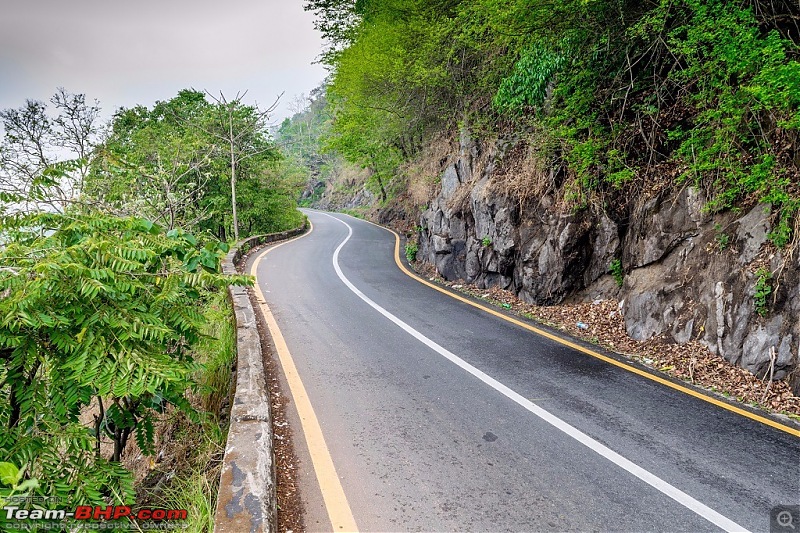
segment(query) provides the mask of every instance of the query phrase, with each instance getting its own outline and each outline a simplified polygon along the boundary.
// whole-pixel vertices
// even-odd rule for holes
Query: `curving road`
[[[346,215],[307,211],[314,231],[251,260],[266,305],[296,371],[284,377],[295,394],[301,381],[313,414],[304,410],[305,400],[294,396],[291,410],[308,530],[417,531],[769,531],[772,507],[800,503],[800,442],[796,427],[774,427],[723,408],[534,333],[431,288],[403,273],[395,262],[395,239],[391,232]],[[316,420],[324,442],[316,442],[311,428]]]

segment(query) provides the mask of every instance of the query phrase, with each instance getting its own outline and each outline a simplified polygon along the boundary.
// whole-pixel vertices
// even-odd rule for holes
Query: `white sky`
[[[313,28],[313,14],[304,12],[301,0],[0,0],[0,109],[21,107],[26,98],[48,101],[59,85],[73,93],[85,93],[89,99],[99,99],[105,118],[119,107],[129,107],[139,104],[150,106],[157,100],[168,100],[185,87],[224,93],[230,98],[238,91],[249,90],[245,102],[269,106],[281,92],[285,92],[273,116],[275,123],[292,114],[291,103],[301,93],[308,94],[327,75],[322,65],[312,64],[322,50],[321,36]]]

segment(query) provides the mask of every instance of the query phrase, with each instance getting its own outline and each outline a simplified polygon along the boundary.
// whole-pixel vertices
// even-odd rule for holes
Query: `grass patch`
[[[412,242],[408,242],[405,247],[405,255],[408,262],[412,263],[416,261],[418,250],[418,245]]]
[[[346,208],[339,211],[343,213],[355,217],[355,218],[366,219],[365,213],[366,209],[364,208]]]
[[[228,402],[231,385],[231,370],[236,354],[236,339],[231,307],[224,290],[211,295],[201,310],[207,321],[204,330],[205,337],[197,347],[195,358],[203,366],[197,377],[198,388],[191,402],[204,416],[201,424],[192,423],[184,414],[176,413],[164,422],[161,432],[169,436],[168,457],[159,469],[164,478],[147,491],[147,499],[164,508],[187,509],[186,531],[202,533],[213,531],[219,478],[228,430]]]

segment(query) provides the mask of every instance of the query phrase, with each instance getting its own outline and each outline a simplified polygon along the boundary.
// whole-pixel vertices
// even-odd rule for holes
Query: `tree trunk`
[[[232,217],[234,241],[238,243],[239,237],[238,220],[236,194],[236,162],[232,121],[232,111],[230,111],[229,118],[229,133],[230,145],[231,167],[231,188],[232,210]]]
[[[21,415],[21,404],[22,402],[17,393],[20,388],[29,388],[32,384],[41,362],[36,361],[26,378],[24,368],[11,369],[5,382],[11,381],[10,388],[9,403],[11,407],[8,424],[8,429],[13,429],[18,425]],[[13,383],[15,381],[24,379],[24,387],[19,383]]]
[[[382,180],[379,174],[376,174],[376,178],[380,189],[381,199],[381,203],[386,203],[387,199],[387,194]]]
[[[375,178],[379,186],[380,193],[381,197],[381,202],[384,203],[387,201],[387,195],[382,179],[378,170],[378,166],[374,156],[371,156],[372,164],[372,170],[373,168]]]
[[[94,415],[95,427],[95,456],[98,460],[101,456],[101,449],[102,425],[104,421],[105,417],[105,411],[102,399],[102,397],[98,396],[98,401],[99,415]]]
[[[130,428],[117,428],[114,433],[114,437],[113,442],[114,446],[113,453],[110,459],[111,462],[120,463],[122,456],[127,444],[128,439],[133,430]]]

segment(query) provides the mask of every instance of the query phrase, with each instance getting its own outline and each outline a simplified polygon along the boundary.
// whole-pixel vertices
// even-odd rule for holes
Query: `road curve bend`
[[[283,380],[292,393],[290,414],[300,461],[300,483],[306,506],[306,527],[312,531],[770,531],[771,509],[800,503],[800,439],[790,433],[724,409],[544,337],[427,287],[402,272],[394,262],[395,238],[389,231],[346,215],[307,211],[314,230],[304,237],[267,250],[250,261],[284,372]]]

